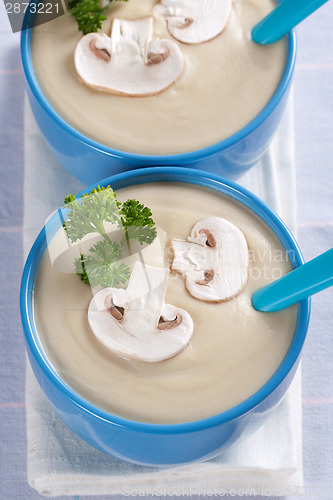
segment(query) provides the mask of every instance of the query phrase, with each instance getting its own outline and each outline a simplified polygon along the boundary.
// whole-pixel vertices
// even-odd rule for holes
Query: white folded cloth
[[[250,437],[236,443],[228,450],[216,458],[205,462],[173,467],[156,468],[126,463],[96,450],[72,433],[53,412],[36,381],[30,367],[27,362],[26,397],[28,456],[28,483],[40,493],[51,496],[64,495],[79,495],[166,496],[210,496],[230,494],[234,496],[257,495],[268,496],[297,494],[303,485],[302,458],[301,374],[300,369],[286,395],[262,427]],[[24,193],[24,245],[26,254],[50,213],[61,205],[66,194],[79,192],[84,186],[69,174],[52,156],[37,127],[28,104],[25,106],[25,170]],[[240,183],[262,198],[276,211],[294,232],[296,224],[295,180],[293,124],[293,108],[291,100],[282,122],[265,157],[249,172],[240,179]]]

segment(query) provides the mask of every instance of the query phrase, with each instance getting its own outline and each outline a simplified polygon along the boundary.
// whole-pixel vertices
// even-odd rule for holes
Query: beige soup
[[[32,55],[35,72],[40,85],[49,102],[68,123],[87,136],[105,145],[128,152],[146,154],[171,154],[187,152],[211,145],[233,134],[251,121],[266,105],[276,90],[283,72],[286,56],[286,44],[284,40],[269,46],[260,46],[252,42],[250,34],[252,27],[274,7],[274,0],[234,0],[226,28],[218,37],[195,46],[177,42],[184,57],[184,69],[181,76],[174,85],[160,94],[148,97],[131,97],[110,95],[90,88],[80,81],[74,68],[74,50],[81,36],[73,17],[67,14],[35,28],[32,37]],[[130,0],[126,2],[112,2],[108,12],[108,18],[103,25],[103,31],[109,35],[111,17],[134,18],[151,15],[155,0]],[[156,17],[154,35],[160,38],[170,38],[163,17]]]
[[[250,302],[253,291],[290,270],[290,265],[284,249],[268,226],[239,204],[213,191],[185,184],[153,183],[119,190],[118,199],[123,200],[134,197],[151,208],[156,225],[166,232],[164,253],[167,266],[171,263],[168,245],[171,237],[186,239],[194,223],[206,216],[219,216],[227,219],[242,230],[248,243],[251,263],[247,285],[244,291],[232,300],[220,303],[205,303],[194,298],[186,291],[182,277],[178,274],[170,273],[166,302],[181,307],[189,312],[194,322],[194,332],[189,344],[181,353],[166,361],[151,363],[123,359],[109,352],[96,341],[88,325],[87,310],[93,292],[76,275],[64,273],[52,267],[48,251],[44,254],[37,274],[34,295],[35,318],[41,342],[49,359],[63,380],[88,401],[105,410],[127,418],[145,422],[162,423],[186,422],[210,416],[233,407],[257,391],[274,373],[282,361],[290,345],[295,330],[297,306],[277,313],[261,313],[254,310]],[[147,253],[146,260],[151,263]]]

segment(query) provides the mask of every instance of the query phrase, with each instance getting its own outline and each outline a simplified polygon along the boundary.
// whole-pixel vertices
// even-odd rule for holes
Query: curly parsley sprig
[[[107,19],[104,13],[110,4],[113,0],[108,0],[105,5],[101,6],[100,0],[70,0],[68,5],[71,13],[75,18],[77,22],[79,31],[82,31],[83,35],[85,35],[91,32],[95,32],[102,27],[102,22]],[[114,0],[116,1],[129,1],[127,0]]]
[[[99,285],[103,287],[114,287],[121,283],[125,283],[129,278],[130,268],[125,264],[116,265],[118,261],[126,255],[126,248],[130,239],[135,239],[141,244],[151,244],[156,237],[157,233],[150,209],[132,198],[122,203],[117,201],[116,195],[110,186],[104,187],[99,186],[90,192],[82,195],[78,200],[75,195],[70,195],[65,198],[64,202],[68,210],[64,228],[70,241],[74,243],[88,234],[97,233],[103,238],[89,248],[89,255],[82,254],[74,260],[76,274],[86,283],[94,286]],[[105,229],[104,222],[116,224],[118,228],[124,230],[124,234],[120,242],[112,241]]]

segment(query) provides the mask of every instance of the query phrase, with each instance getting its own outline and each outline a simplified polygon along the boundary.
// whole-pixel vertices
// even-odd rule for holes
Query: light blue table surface
[[[0,363],[0,500],[33,500],[41,497],[26,483],[26,440],[24,390],[25,376],[25,355],[18,300],[20,279],[23,266],[22,231],[24,162],[23,139],[23,118],[24,86],[19,50],[19,35],[11,32],[2,1],[0,8]],[[298,240],[307,261],[333,246],[333,2],[329,2],[298,27],[298,55],[294,86],[296,166],[297,170]],[[303,357],[303,452],[305,483],[303,498],[333,498],[333,326],[333,290],[326,290],[313,298],[310,330]],[[83,497],[88,500],[103,500],[107,497]],[[286,498],[290,499],[296,497],[296,492]]]

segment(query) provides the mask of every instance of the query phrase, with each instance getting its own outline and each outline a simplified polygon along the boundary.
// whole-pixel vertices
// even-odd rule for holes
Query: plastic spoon
[[[260,311],[269,312],[281,310],[314,294],[333,285],[333,248],[295,269],[281,278],[258,290],[252,296],[252,303],[254,308]]]
[[[281,38],[318,8],[329,0],[282,0],[280,4],[268,15],[253,28],[251,34],[253,40],[259,44],[267,44],[275,42]]]

